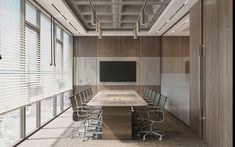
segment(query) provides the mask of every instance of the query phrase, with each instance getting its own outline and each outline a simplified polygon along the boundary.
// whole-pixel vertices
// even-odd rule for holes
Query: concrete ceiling
[[[166,35],[168,30],[175,28],[171,26],[173,26],[187,13],[188,13],[190,9],[198,0],[168,0],[170,1],[164,9],[160,16],[154,16],[157,18],[151,22],[149,17],[154,17],[153,10],[147,10],[147,8],[152,7],[156,7],[157,3],[165,2],[167,0],[149,0],[150,4],[146,7],[146,22],[154,24],[143,26],[142,25],[139,33],[138,31],[138,36],[157,36]],[[40,5],[75,36],[98,36],[98,32],[94,31],[94,26],[91,26],[90,31],[85,25],[82,18],[78,18],[78,16],[75,11],[72,10],[71,6],[65,1],[69,0],[29,0],[29,1],[38,3]],[[133,31],[135,23],[133,16],[137,16],[140,12],[132,11],[133,7],[140,5],[142,6],[145,0],[113,0],[113,2],[110,0],[91,0],[92,3],[100,3],[100,5],[104,4],[109,5],[114,5],[114,2],[119,1],[119,8],[121,4],[124,8],[120,11],[123,17],[120,17],[120,23],[119,22],[111,24],[112,28],[102,28],[103,33],[101,34],[104,36],[133,36]],[[105,13],[105,11],[111,12],[109,10],[99,10],[102,11],[97,14],[105,17],[109,17],[113,18],[116,12],[110,13]],[[133,25],[134,26],[130,27],[126,25],[121,28],[118,27],[120,26],[112,27],[116,24],[123,24],[122,20],[126,23],[125,21],[133,21]],[[180,35],[175,33],[179,31],[179,30],[184,30],[180,32],[187,32],[187,28],[183,29],[183,26],[188,26],[185,24],[175,31],[176,32],[169,35]],[[90,15],[88,14],[92,12],[84,12],[83,16],[87,19],[85,22],[89,23]],[[72,0],[83,5],[88,5],[88,0],[76,0],[78,1]],[[111,22],[115,21],[109,18]],[[124,2],[126,5],[128,6],[124,6]],[[126,12],[129,15],[125,15]],[[140,11],[141,8],[137,9]],[[115,15],[117,16],[120,14]]]
[[[93,6],[99,21],[100,21],[102,30],[107,31],[132,31],[136,24],[136,22],[139,16],[145,1],[146,0],[91,0],[91,2]],[[93,31],[95,30],[95,26],[91,24],[92,10],[89,3],[89,0],[65,0],[65,1],[70,7],[74,13],[80,21],[84,28],[88,31]],[[150,29],[165,9],[168,5],[171,0],[148,0],[147,4],[144,10],[145,14],[145,25],[141,25],[141,30],[145,31],[149,31]]]

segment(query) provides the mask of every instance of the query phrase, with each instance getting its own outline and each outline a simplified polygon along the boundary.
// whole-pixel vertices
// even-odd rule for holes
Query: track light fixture
[[[133,33],[134,33],[134,39],[137,39],[137,31],[135,26]]]
[[[94,25],[96,24],[96,15],[95,11],[92,11],[91,20],[91,24]]]
[[[145,24],[145,19],[144,10],[148,1],[149,0],[145,0],[145,1],[141,10],[138,18],[135,26],[134,30],[133,34],[134,32],[134,39],[137,39],[137,32],[140,32],[140,24],[143,25]]]
[[[91,20],[91,24],[94,25],[95,25],[95,31],[98,32],[99,39],[102,39],[102,30],[100,25],[100,21],[99,21],[93,6],[91,2],[91,0],[87,0],[89,1],[89,3],[92,13]]]
[[[98,20],[96,20],[96,32],[100,31],[99,30],[100,24]]]
[[[145,23],[145,14],[144,9],[142,12],[141,10],[140,23],[142,25],[146,24]]]
[[[99,35],[99,39],[102,39],[102,30],[99,26],[99,33],[98,31]]]
[[[139,32],[140,32],[140,24],[139,19],[136,24],[136,31]]]

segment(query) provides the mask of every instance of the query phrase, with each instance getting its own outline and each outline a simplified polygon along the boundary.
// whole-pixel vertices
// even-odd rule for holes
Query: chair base
[[[143,137],[143,140],[146,140],[146,136],[148,135],[152,135],[159,136],[159,141],[161,141],[163,136],[162,134],[164,133],[161,134],[157,132],[153,131],[140,131],[137,133],[145,133]]]

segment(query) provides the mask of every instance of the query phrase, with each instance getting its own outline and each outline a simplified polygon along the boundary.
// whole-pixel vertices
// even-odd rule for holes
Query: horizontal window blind
[[[53,54],[51,38],[52,32],[53,27],[52,29],[51,19],[45,15],[41,14],[40,27],[40,40],[41,58],[41,73],[42,81],[41,79],[43,90],[43,97],[50,97],[58,93],[59,93],[58,84],[56,77],[57,73],[56,72],[56,67],[52,64],[53,60],[52,58],[53,58],[52,54]]]
[[[25,74],[25,67],[24,62],[25,64],[24,40],[24,23],[22,20],[23,9],[21,8],[24,6],[23,1],[19,0],[1,0],[0,3],[0,53],[2,57],[0,61],[0,113],[22,105],[26,104],[28,100],[26,99],[28,96],[28,86],[25,80],[26,79]]]
[[[63,59],[64,63],[63,61],[64,66],[63,64],[64,69],[63,71],[64,79],[63,77],[64,83],[64,89],[61,90],[66,91],[67,91],[71,89],[72,89],[73,85],[72,80],[73,82],[73,75],[72,71],[73,67],[73,37],[71,36],[66,32],[64,32],[63,39],[64,50],[63,57]]]
[[[64,29],[57,30],[52,28],[52,22],[50,17],[39,12],[37,8],[24,0],[0,0],[0,55],[3,57],[0,60],[0,113],[8,111],[44,98],[50,97],[59,93],[72,89],[73,47],[72,36],[67,33]],[[57,39],[51,39],[52,35],[54,38],[58,35],[57,31],[62,35]],[[54,41],[55,43],[55,48],[52,48]]]

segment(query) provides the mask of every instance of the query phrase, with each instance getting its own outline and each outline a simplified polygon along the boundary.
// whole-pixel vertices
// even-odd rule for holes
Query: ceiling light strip
[[[174,29],[171,33],[175,32],[176,31],[182,26],[186,23],[188,23],[188,19],[182,23]]]
[[[51,4],[55,9],[58,13],[60,13],[61,16],[67,21],[69,20],[59,11],[55,5],[51,3]],[[69,26],[72,26],[75,31],[78,31],[74,25],[70,22],[67,22],[71,25]]]
[[[68,23],[76,30],[74,31],[78,31],[77,30],[71,22]]]
[[[187,3],[188,2],[187,0],[184,4],[183,3],[179,9],[177,9],[177,11],[163,24],[163,26],[156,32],[160,32],[163,27],[177,14]]]

